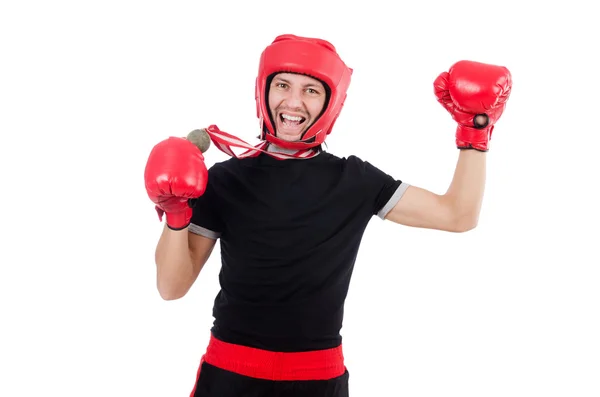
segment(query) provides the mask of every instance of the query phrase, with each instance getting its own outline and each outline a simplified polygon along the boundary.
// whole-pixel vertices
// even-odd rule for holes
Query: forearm
[[[460,150],[459,156],[454,175],[451,183],[444,197],[448,200],[449,204],[452,208],[452,212],[456,215],[457,228],[460,230],[469,230],[476,226],[478,221],[483,199],[486,179],[486,152],[474,150]]]
[[[196,277],[195,271],[189,248],[188,229],[176,231],[170,229],[165,225],[156,248],[155,256],[155,260],[157,268],[157,287],[162,298],[166,300],[171,300],[180,298],[185,295],[193,283]]]

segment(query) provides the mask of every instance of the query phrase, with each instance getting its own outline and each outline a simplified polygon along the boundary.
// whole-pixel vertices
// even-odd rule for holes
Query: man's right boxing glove
[[[154,146],[147,161],[144,174],[146,190],[149,197],[154,203],[161,222],[164,213],[166,217],[166,225],[173,230],[180,230],[186,228],[191,223],[192,209],[189,204],[189,200],[197,198],[204,194],[208,179],[208,172],[204,161],[204,157],[200,149],[187,139],[175,137],[171,137]]]
[[[456,146],[461,149],[475,149],[481,151],[487,151],[495,124],[502,114],[512,89],[512,80],[510,72],[506,67],[470,61],[459,61],[452,66],[449,71],[441,73],[434,82],[434,92],[438,101],[451,115],[458,124],[456,132]]]

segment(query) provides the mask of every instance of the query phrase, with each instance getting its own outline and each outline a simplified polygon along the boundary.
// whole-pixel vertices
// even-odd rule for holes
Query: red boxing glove
[[[470,61],[459,61],[452,66],[448,72],[441,73],[434,82],[434,92],[438,100],[451,115],[458,124],[456,132],[456,144],[459,149],[474,149],[482,151],[488,151],[493,129],[495,124],[502,114],[511,91],[512,85],[512,79],[509,70],[505,67]]]
[[[183,138],[171,137],[155,145],[150,154],[146,165],[144,174],[146,190],[150,199],[154,202],[161,221],[163,214],[166,214],[166,222],[168,227],[174,230],[180,230],[185,228],[191,223],[192,209],[189,204],[189,200],[197,198],[205,193],[208,177],[208,173],[202,152],[191,142]]]

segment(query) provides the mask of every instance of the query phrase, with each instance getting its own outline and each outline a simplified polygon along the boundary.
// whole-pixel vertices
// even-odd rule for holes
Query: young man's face
[[[322,83],[316,79],[303,75],[288,73],[280,73],[275,76],[270,85],[268,98],[268,102],[273,118],[275,131],[278,138],[288,141],[296,141],[300,139],[302,135],[314,122],[322,111],[326,100],[326,92]]]

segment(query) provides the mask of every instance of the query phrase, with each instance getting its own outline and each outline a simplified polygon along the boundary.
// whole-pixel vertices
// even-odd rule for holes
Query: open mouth
[[[285,114],[280,114],[280,119],[284,126],[289,127],[299,126],[299,125],[303,124],[306,119],[304,117],[298,116],[293,116]]]
[[[301,133],[304,127],[305,121],[306,123],[306,118],[301,116],[295,116],[284,113],[280,113],[278,118],[279,124],[279,132],[288,135],[295,135]]]

